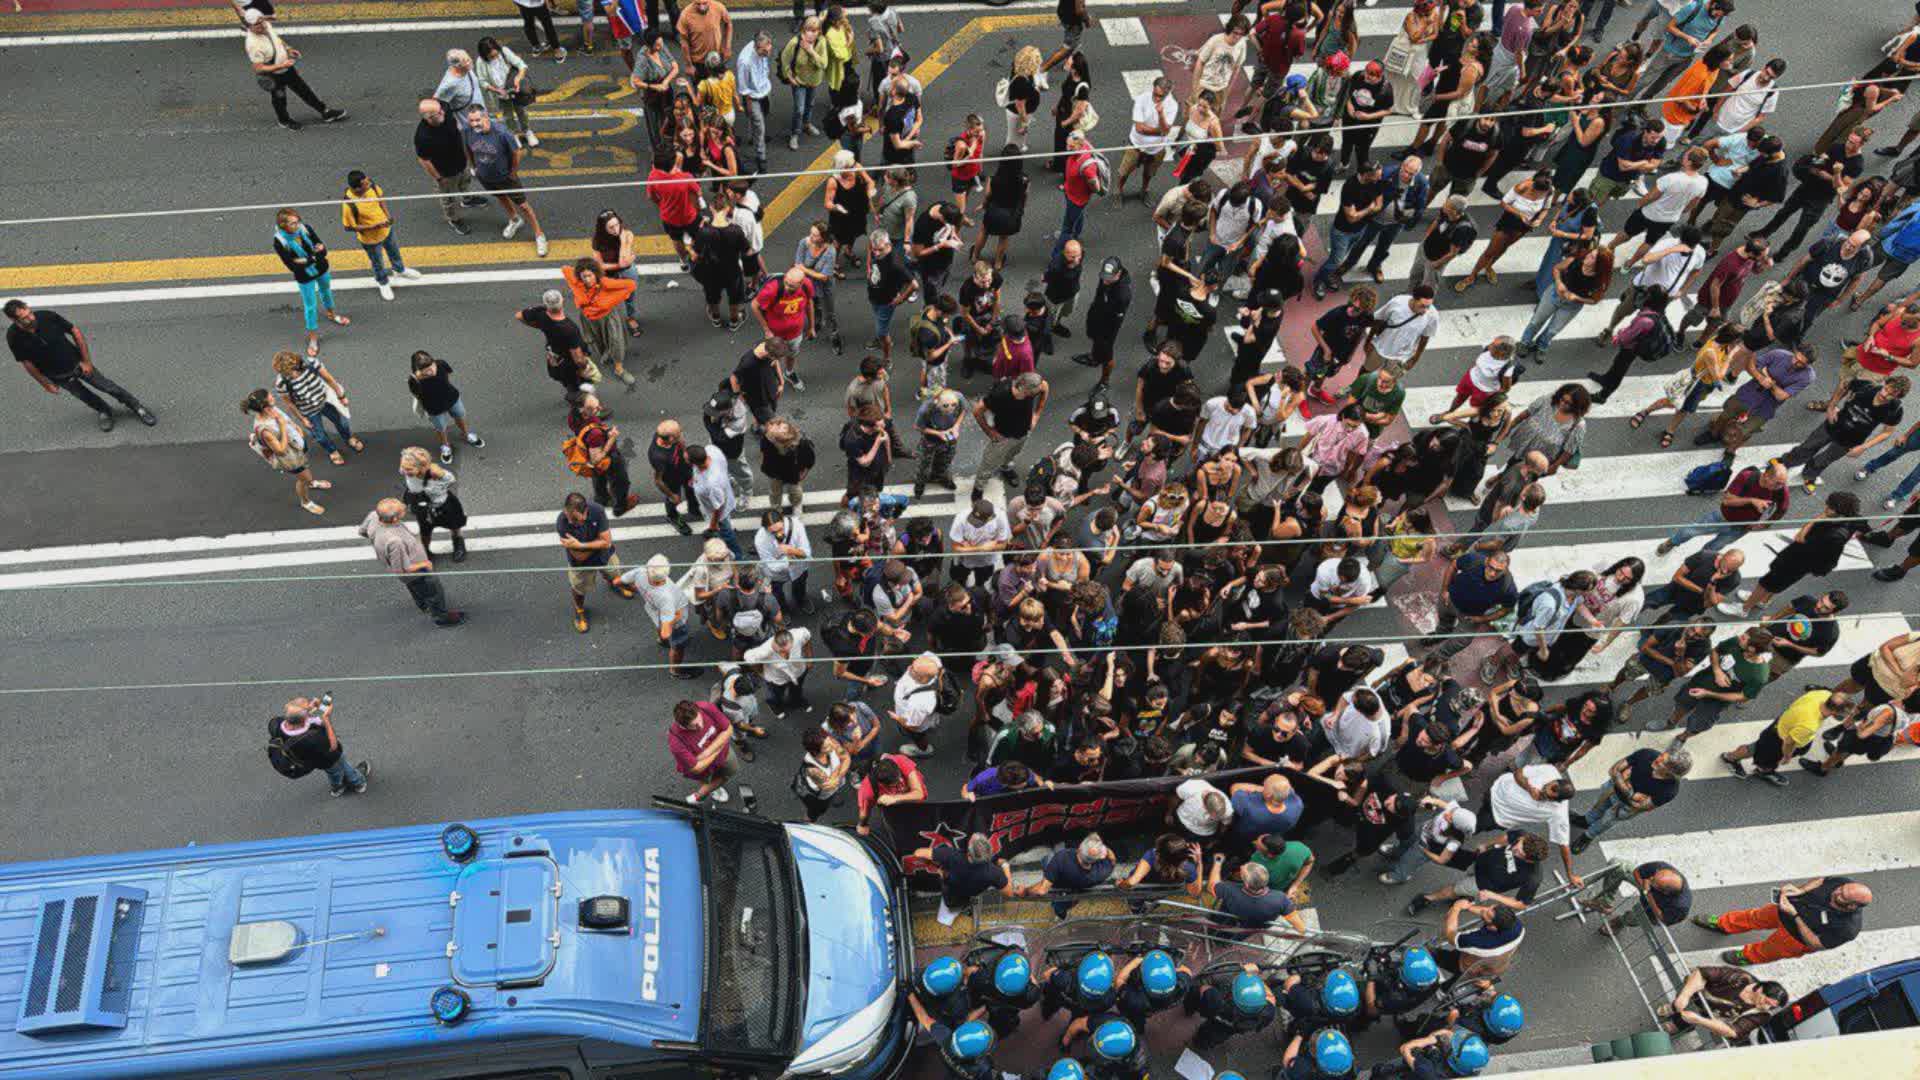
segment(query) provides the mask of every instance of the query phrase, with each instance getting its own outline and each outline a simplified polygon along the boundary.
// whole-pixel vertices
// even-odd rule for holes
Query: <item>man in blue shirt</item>
[[[1262,784],[1236,783],[1229,790],[1229,799],[1234,812],[1231,825],[1231,834],[1237,847],[1250,849],[1257,837],[1270,834],[1283,839],[1296,825],[1303,811],[1303,802],[1285,777],[1276,774],[1267,777]]]
[[[1433,636],[1421,640],[1421,645],[1438,646],[1439,654],[1449,658],[1464,650],[1474,640],[1468,636],[1450,637],[1464,623],[1468,631],[1479,631],[1487,628],[1511,610],[1517,601],[1517,590],[1510,572],[1510,555],[1504,550],[1483,551],[1475,548],[1464,553],[1452,562],[1444,575],[1439,594],[1436,629]]]
[[[1612,136],[1606,153],[1601,157],[1596,176],[1589,189],[1596,211],[1637,182],[1658,170],[1667,147],[1658,125],[1647,125],[1637,130],[1631,127],[1623,127]]]
[[[1060,849],[1048,858],[1042,869],[1042,880],[1024,887],[1021,893],[1026,896],[1044,896],[1057,890],[1068,892],[1083,892],[1107,883],[1115,867],[1114,855],[1097,833],[1090,833],[1074,847]],[[1057,901],[1052,905],[1056,917],[1064,918],[1077,901],[1069,899]]]
[[[1692,0],[1675,11],[1666,25],[1656,62],[1658,66],[1641,90],[1641,100],[1656,100],[1668,84],[1704,53],[1726,17],[1734,12],[1734,0]]]
[[[1204,895],[1213,901],[1223,925],[1252,933],[1270,927],[1276,919],[1284,918],[1297,929],[1306,930],[1303,918],[1295,912],[1292,900],[1285,892],[1271,889],[1266,868],[1250,861],[1239,868],[1239,882],[1221,882],[1226,856],[1216,855],[1212,860]]]
[[[735,70],[738,94],[745,100],[745,117],[747,124],[747,140],[750,144],[754,172],[765,172],[767,167],[766,146],[767,116],[771,91],[770,72],[770,59],[773,49],[773,39],[770,33],[763,30],[738,54]]]

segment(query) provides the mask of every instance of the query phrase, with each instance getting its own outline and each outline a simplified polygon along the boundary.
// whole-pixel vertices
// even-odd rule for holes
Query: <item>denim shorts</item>
[[[897,305],[888,304],[886,305],[873,305],[873,310],[876,338],[883,338],[889,335],[890,327]]]
[[[455,419],[464,420],[466,415],[462,398],[457,398],[445,413],[428,414],[428,421],[436,430],[444,434],[452,424]]]

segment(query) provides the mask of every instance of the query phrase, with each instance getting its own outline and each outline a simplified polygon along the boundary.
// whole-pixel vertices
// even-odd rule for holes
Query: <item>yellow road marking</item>
[[[232,26],[238,31],[238,19],[229,7],[212,8],[154,9],[46,14],[16,14],[0,19],[0,34],[37,34],[61,32],[143,29],[178,29]],[[291,35],[297,35],[301,23],[412,21],[446,19],[505,18],[510,10],[496,0],[428,0],[424,2],[397,2],[378,0],[362,3],[317,3],[282,8],[278,24]],[[786,0],[734,0],[727,6],[735,10],[787,7]],[[570,11],[564,21],[575,22]]]
[[[273,277],[285,273],[285,266],[272,253],[0,267],[0,293],[104,285]],[[967,22],[914,69],[913,75],[928,87],[986,35],[1004,29],[1051,24],[1050,12],[977,17]],[[468,244],[405,246],[407,263],[422,268],[471,267],[535,262],[530,242],[489,242]],[[762,221],[768,236],[819,192],[824,177],[816,175],[796,178],[767,203]],[[336,271],[369,271],[367,256],[350,239],[331,246],[331,264]],[[543,156],[551,164],[523,175],[554,176],[634,172],[621,166],[578,166]],[[557,266],[588,254],[586,240],[555,239],[547,261]],[[636,237],[636,254],[642,257],[667,257],[675,252],[670,241],[660,234]],[[830,167],[837,145],[815,157],[805,168],[819,171]],[[439,2],[416,5],[363,5],[369,7],[399,6],[410,12],[450,5]],[[639,119],[631,113],[615,112],[597,115],[624,117],[628,131]],[[310,215],[317,223],[329,219],[320,207]],[[329,5],[300,7],[301,12],[313,12]],[[572,132],[555,132],[545,137],[574,137]]]

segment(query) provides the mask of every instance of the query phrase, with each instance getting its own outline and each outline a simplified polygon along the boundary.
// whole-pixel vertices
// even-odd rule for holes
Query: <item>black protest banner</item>
[[[1008,858],[1030,848],[1073,842],[1093,831],[1159,831],[1177,787],[1190,779],[1202,779],[1224,791],[1233,783],[1258,783],[1274,772],[1289,778],[1304,802],[1301,829],[1333,812],[1337,804],[1329,786],[1294,769],[1245,768],[1197,777],[1180,776],[1060,786],[985,797],[970,802],[964,800],[899,803],[878,809],[874,819],[909,874],[930,875],[933,864],[914,855],[917,850],[962,845],[971,833],[987,835],[998,858]]]

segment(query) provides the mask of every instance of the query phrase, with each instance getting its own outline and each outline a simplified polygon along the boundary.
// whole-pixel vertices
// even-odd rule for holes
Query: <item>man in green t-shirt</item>
[[[1303,884],[1314,862],[1313,854],[1306,845],[1298,841],[1287,840],[1279,834],[1263,834],[1256,838],[1250,861],[1266,869],[1271,888],[1289,895],[1298,901],[1296,890]]]
[[[1404,370],[1400,364],[1389,361],[1376,371],[1363,373],[1346,388],[1346,398],[1358,404],[1364,421],[1371,435],[1376,438],[1400,415],[1407,391],[1403,383]]]
[[[1675,745],[1710,729],[1727,709],[1755,699],[1768,682],[1772,657],[1773,635],[1763,627],[1752,627],[1738,636],[1722,642],[1715,648],[1709,663],[1691,678],[1675,698],[1675,709],[1668,723],[1659,729],[1649,724],[1648,731],[1678,727],[1684,722],[1686,727],[1676,736]]]

